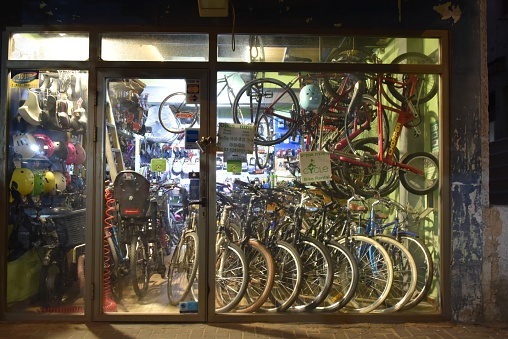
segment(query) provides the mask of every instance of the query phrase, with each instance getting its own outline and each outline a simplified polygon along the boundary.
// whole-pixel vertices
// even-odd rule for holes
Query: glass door
[[[99,242],[101,262],[96,267],[100,289],[100,305],[95,310],[99,317],[118,317],[123,318],[135,315],[136,319],[160,317],[166,321],[175,315],[176,321],[204,321],[205,299],[204,289],[205,275],[199,273],[206,266],[204,245],[207,234],[204,224],[207,213],[204,206],[205,181],[200,177],[207,162],[197,143],[207,123],[206,104],[206,73],[199,71],[178,72],[161,76],[160,70],[155,77],[145,71],[126,74],[116,72],[99,72],[98,81],[99,101],[103,108],[102,125],[98,134],[103,136],[102,177],[103,189],[100,209],[103,213],[100,234],[103,239]]]
[[[85,281],[86,220],[86,210],[90,203],[87,199],[87,156],[88,86],[88,70],[48,69],[15,69],[11,71],[8,95],[9,149],[7,161],[9,181],[7,261],[7,303],[6,310],[8,314],[50,317],[83,315],[85,311],[85,301],[88,293]]]

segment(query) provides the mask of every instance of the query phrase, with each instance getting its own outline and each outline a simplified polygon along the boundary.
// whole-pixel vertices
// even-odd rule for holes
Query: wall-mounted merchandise
[[[77,312],[83,312],[84,282],[85,211],[87,203],[85,191],[86,183],[86,153],[85,148],[88,117],[88,72],[73,70],[16,70],[11,73],[9,97],[9,155],[8,159],[10,203],[9,214],[8,260],[8,295],[19,297],[9,299],[9,305],[13,310],[26,308],[44,312],[56,312],[69,303],[78,303]],[[23,267],[36,257],[41,258],[26,274],[28,285],[16,282],[21,272],[15,267]]]

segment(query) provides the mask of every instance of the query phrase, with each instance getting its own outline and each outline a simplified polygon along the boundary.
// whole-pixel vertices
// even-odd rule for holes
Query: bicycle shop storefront
[[[304,34],[93,32],[8,30],[3,75],[7,138],[1,142],[8,151],[4,172],[7,189],[1,208],[9,231],[0,238],[7,251],[0,257],[5,279],[1,296],[4,319],[200,322],[207,321],[335,321],[344,317],[392,319],[442,316],[443,285],[440,269],[447,229],[442,228],[449,194],[442,188],[447,156],[442,130],[446,130],[447,36],[444,32],[397,36]]]

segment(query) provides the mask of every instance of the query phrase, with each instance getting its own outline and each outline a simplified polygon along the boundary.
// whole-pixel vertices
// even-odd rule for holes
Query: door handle
[[[205,153],[205,148],[209,146],[213,141],[212,137],[208,136],[206,137],[201,137],[198,141],[197,139],[196,143],[199,148],[201,152],[201,153]]]
[[[203,198],[199,200],[191,200],[189,201],[189,205],[200,205],[202,207],[207,207],[206,201],[207,202],[206,198]]]

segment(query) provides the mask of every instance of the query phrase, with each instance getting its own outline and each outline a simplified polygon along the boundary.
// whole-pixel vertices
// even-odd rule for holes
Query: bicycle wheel
[[[341,311],[356,313],[367,313],[372,311],[382,304],[389,293],[393,283],[393,265],[388,253],[381,244],[366,236],[360,235],[352,235],[354,236],[338,238],[337,242],[346,246],[355,257],[358,269],[359,278],[357,288],[355,294],[348,304],[341,308]]]
[[[303,236],[297,244],[296,247],[302,261],[303,275],[302,287],[298,296],[294,303],[288,310],[298,312],[314,309],[322,303],[329,293],[333,283],[334,272],[332,259],[328,250],[323,244],[311,237]]]
[[[199,117],[199,108],[197,104],[187,104],[187,95],[182,92],[177,92],[169,95],[161,102],[158,112],[159,120],[163,128],[172,133],[181,133],[185,131],[185,129],[194,126]]]
[[[394,191],[398,185],[398,174],[395,167],[376,160],[376,156],[378,147],[378,138],[365,138],[354,143],[357,153],[361,158],[362,162],[373,165],[370,167],[354,164],[343,160],[342,169],[339,173],[346,182],[354,188],[356,193],[366,197],[371,197],[378,192],[381,196],[385,196]],[[395,150],[393,157],[396,162],[398,158],[398,150]]]
[[[255,162],[256,166],[260,169],[264,169],[268,164],[269,154],[268,155],[269,146],[264,146],[256,144],[254,146]],[[264,135],[268,135],[271,127],[268,118],[262,112],[257,118],[256,124],[258,128],[257,134],[261,136]]]
[[[267,146],[278,144],[292,135],[296,128],[300,112],[299,102],[294,91],[281,81],[276,79],[266,78],[260,78],[247,83],[239,92],[235,98],[232,114],[234,122],[238,124],[252,125],[256,126],[255,144]],[[257,124],[263,121],[262,115],[268,120],[269,124],[268,128],[262,129]],[[274,131],[274,124],[277,123],[281,132],[276,135]]]
[[[247,260],[244,253],[239,246],[228,241],[223,241],[218,247],[216,258],[215,287],[215,309],[216,313],[220,313],[227,312],[235,308],[242,298],[247,287],[248,279],[248,269]]]
[[[325,245],[327,246],[333,261],[334,273],[334,277],[331,290],[321,305],[315,309],[318,310],[332,312],[337,311],[348,303],[354,295],[358,284],[358,270],[355,259],[349,250],[345,246],[334,241],[326,241]]]
[[[176,306],[187,297],[191,288],[193,285],[198,269],[198,254],[199,242],[197,234],[194,232],[185,232],[181,240],[175,249],[172,256],[168,277],[167,291],[170,304]]]
[[[287,310],[295,301],[299,294],[302,281],[302,263],[296,249],[290,244],[284,241],[278,240],[274,246],[270,248],[275,265],[275,280],[270,295],[265,303],[261,306],[261,310],[269,312],[281,312]]]
[[[369,128],[363,128],[369,131],[371,125],[378,125],[378,115],[376,106],[377,102],[374,97],[367,95],[363,95],[361,103],[357,110],[353,111],[352,113],[345,116],[344,125],[345,137],[349,147],[354,154],[356,152],[355,143],[350,141],[352,140],[350,136],[352,132],[359,129],[361,130],[361,126],[365,126],[366,121],[370,121]],[[382,114],[381,118],[382,122],[382,132],[383,142],[382,147],[383,153],[388,148],[390,133],[389,121],[386,113],[384,109],[382,109]],[[357,138],[356,142],[361,142],[362,138],[361,134]],[[378,145],[378,137],[374,137],[375,141],[373,144]],[[374,149],[379,149],[379,146]],[[370,137],[369,140],[374,138]],[[367,139],[365,136],[363,139]]]
[[[50,307],[55,306],[61,303],[64,295],[64,279],[62,269],[62,264],[57,261],[63,259],[59,258],[58,260],[54,260],[47,265],[42,265],[40,273],[39,282],[39,301],[42,307]]]
[[[395,239],[386,235],[377,235],[372,238],[382,244],[387,251],[392,261],[394,273],[393,283],[390,291],[387,297],[382,304],[372,311],[372,313],[390,313],[401,309],[411,298],[416,288],[417,276],[417,270],[415,262],[409,251],[399,242]]]
[[[129,263],[126,259],[121,249],[125,247],[125,253],[127,253],[126,244],[116,244],[117,239],[111,236],[106,238],[109,246],[107,251],[104,252],[105,256],[105,269],[109,269],[110,279],[109,285],[111,294],[111,296],[116,302],[120,302],[123,298],[123,290],[125,283],[124,281],[129,271]]]
[[[417,152],[406,154],[401,160],[401,164],[415,168],[424,174],[415,173],[406,168],[402,167],[400,173],[399,172],[400,181],[406,190],[417,195],[425,195],[434,191],[438,187],[439,181],[439,172],[438,159],[430,153],[426,152]]]
[[[141,234],[135,234],[132,239],[129,253],[130,259],[131,279],[134,291],[139,298],[144,297],[147,293],[149,281],[148,256],[147,251],[146,242],[144,238]]]
[[[402,245],[408,249],[415,261],[418,274],[417,275],[417,279],[416,288],[411,299],[400,309],[402,310],[407,310],[419,304],[429,292],[433,278],[433,263],[430,251],[421,238],[419,238],[413,235],[406,235],[399,231],[398,239]]]
[[[257,311],[261,307],[268,297],[273,286],[275,275],[275,268],[273,259],[267,248],[261,243],[254,239],[250,239],[242,248],[245,254],[247,261],[249,276],[247,287],[245,291],[244,297],[235,310],[240,313],[249,313]]]
[[[435,96],[438,90],[439,78],[437,74],[419,74],[417,83],[413,95],[410,99],[414,104],[421,104],[426,102]],[[392,74],[387,76],[390,77],[395,78],[399,84],[392,82],[387,82],[387,85],[390,92],[397,100],[404,102],[409,99],[406,93],[406,86],[400,85],[401,83],[405,83],[409,75],[407,74]],[[431,58],[424,54],[417,52],[407,52],[396,57],[392,62],[392,64],[436,64]]]
[[[270,156],[268,152],[268,146],[263,146],[255,144],[254,146],[254,150],[256,166],[260,169],[264,169],[267,167],[268,161]]]

